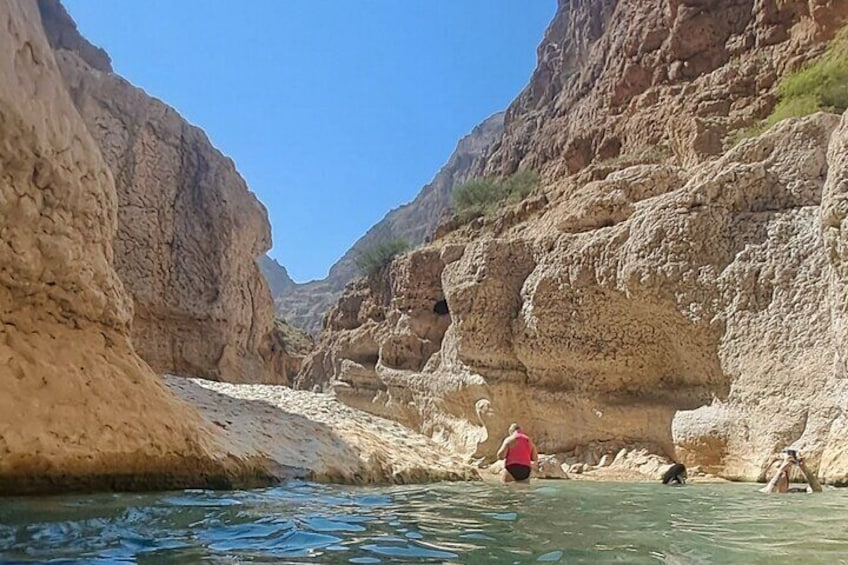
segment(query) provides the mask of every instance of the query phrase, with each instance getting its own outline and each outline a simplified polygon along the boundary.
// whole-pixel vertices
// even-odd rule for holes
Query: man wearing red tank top
[[[525,434],[517,423],[512,423],[509,428],[509,434],[504,440],[496,455],[500,459],[505,459],[505,468],[501,476],[502,482],[521,482],[529,479],[532,466],[538,459],[537,449],[531,439]]]

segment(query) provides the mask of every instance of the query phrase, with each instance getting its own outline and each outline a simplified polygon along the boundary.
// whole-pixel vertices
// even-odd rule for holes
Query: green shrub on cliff
[[[501,200],[500,187],[493,179],[473,179],[464,183],[455,189],[452,195],[453,205],[454,211],[458,214],[471,216],[487,214],[493,206]]]
[[[534,171],[528,170],[521,170],[506,179],[502,181],[503,190],[506,200],[511,203],[519,202],[525,198],[538,186],[540,179],[539,174]]]
[[[353,260],[363,276],[369,276],[374,274],[391,263],[395,256],[402,253],[410,247],[404,238],[395,238],[388,240],[382,241],[372,246],[357,253]]]
[[[838,113],[842,113],[848,110],[848,28],[844,28],[832,41],[824,55],[808,66],[783,78],[779,86],[780,101],[772,114],[767,120],[770,126],[787,117],[801,117],[822,110]]]
[[[735,137],[736,142],[758,135],[784,119],[804,117],[819,111],[824,111],[841,114],[848,110],[848,27],[841,30],[832,41],[824,54],[808,66],[787,75],[781,80],[778,89],[779,101],[771,115],[761,122],[739,132]]]
[[[522,170],[504,179],[481,178],[469,180],[456,188],[452,195],[454,213],[461,218],[466,219],[483,215],[493,214],[505,202],[514,203],[520,201],[529,195],[538,185],[540,178],[537,172],[526,170]]]

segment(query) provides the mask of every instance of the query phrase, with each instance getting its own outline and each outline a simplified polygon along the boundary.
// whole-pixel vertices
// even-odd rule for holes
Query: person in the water
[[[686,468],[683,464],[675,463],[662,475],[662,483],[671,486],[683,486],[686,484],[687,474]]]
[[[760,492],[767,493],[803,493],[822,492],[822,488],[816,476],[806,465],[803,458],[798,451],[791,449],[786,449],[783,453],[783,460],[774,476],[767,485],[760,490]],[[790,481],[789,476],[792,466],[796,466],[800,469],[808,483],[807,487],[790,487]]]
[[[532,440],[525,434],[517,423],[512,423],[509,428],[509,434],[504,440],[496,455],[500,459],[505,459],[505,468],[501,476],[502,482],[520,482],[528,480],[533,466],[538,461],[538,452]]]

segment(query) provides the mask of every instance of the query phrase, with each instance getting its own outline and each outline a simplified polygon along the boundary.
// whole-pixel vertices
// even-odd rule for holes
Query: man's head
[[[685,465],[679,463],[675,463],[662,475],[662,484],[684,484],[687,477],[687,471]]]
[[[509,427],[509,434],[512,434],[518,431],[521,431],[521,426],[517,423],[512,423]]]

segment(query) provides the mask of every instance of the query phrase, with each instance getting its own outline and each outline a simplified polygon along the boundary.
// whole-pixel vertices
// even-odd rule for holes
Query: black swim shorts
[[[531,471],[531,467],[519,464],[511,464],[506,466],[506,469],[510,474],[516,481],[522,481],[528,479],[530,475]]]

